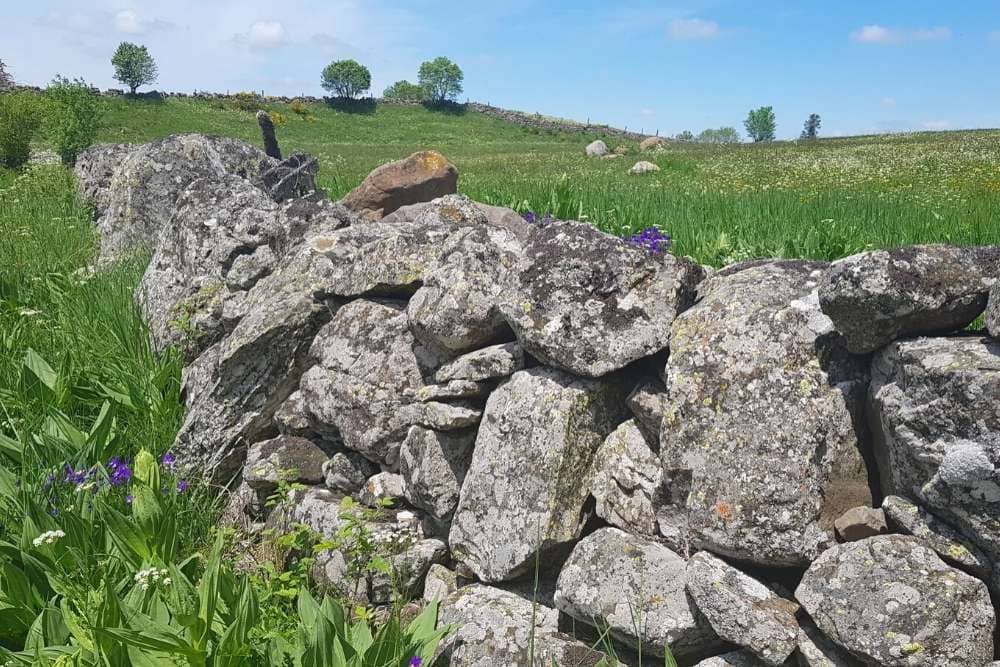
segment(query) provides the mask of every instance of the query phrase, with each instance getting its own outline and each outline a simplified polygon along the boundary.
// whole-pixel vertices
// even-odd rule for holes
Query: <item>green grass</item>
[[[580,134],[556,134],[525,129],[474,112],[450,114],[409,106],[379,106],[370,114],[341,112],[322,105],[310,106],[309,121],[295,115],[285,104],[268,105],[288,121],[277,132],[284,151],[304,150],[320,158],[320,183],[335,198],[347,193],[374,167],[421,149],[438,149],[460,169],[460,191],[484,202],[589,221],[610,232],[625,235],[654,225],[672,234],[677,252],[716,266],[743,259],[766,256],[832,259],[871,248],[934,242],[965,244],[1000,244],[1000,228],[994,220],[1000,208],[1000,131],[934,133],[821,140],[811,143],[723,146],[670,144],[665,152],[641,156],[660,165],[660,173],[636,177],[625,173],[639,157],[637,143],[608,139],[609,146],[625,145],[631,154],[615,161],[586,159],[581,149],[593,137]],[[179,132],[217,133],[259,143],[259,134],[253,114],[202,101],[171,99],[161,103],[114,99],[101,141],[146,141]]]

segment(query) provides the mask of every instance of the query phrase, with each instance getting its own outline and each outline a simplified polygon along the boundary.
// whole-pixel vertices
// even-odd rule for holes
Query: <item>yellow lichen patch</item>
[[[325,252],[330,250],[336,245],[337,239],[332,237],[319,236],[312,238],[309,242],[312,249],[317,252]]]
[[[423,153],[422,153],[418,159],[422,168],[430,171],[434,171],[446,168],[448,164],[447,160],[439,153],[432,151],[428,151]]]

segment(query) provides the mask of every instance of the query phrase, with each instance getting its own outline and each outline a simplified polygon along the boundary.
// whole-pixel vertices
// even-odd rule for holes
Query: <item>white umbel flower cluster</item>
[[[61,530],[56,530],[52,531],[47,531],[32,540],[35,547],[39,547],[43,544],[52,544],[65,536],[65,533]]]
[[[134,580],[141,588],[144,591],[148,590],[150,586],[160,582],[165,586],[169,586],[172,582],[167,569],[158,569],[153,567],[141,570],[134,575]]]

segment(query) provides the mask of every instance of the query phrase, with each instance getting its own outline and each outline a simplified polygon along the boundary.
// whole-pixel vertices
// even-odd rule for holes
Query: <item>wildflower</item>
[[[134,500],[134,496],[131,494],[127,494],[125,497],[125,502],[128,506],[132,504]]]
[[[36,548],[41,546],[43,544],[52,544],[65,536],[65,533],[61,530],[55,530],[53,531],[46,531],[34,539],[32,543]]]
[[[110,481],[113,486],[120,486],[129,482],[132,476],[132,471],[126,462],[114,456],[107,465],[110,471]]]
[[[420,667],[423,663],[423,659],[418,656],[413,656],[408,663],[410,667]]]
[[[177,492],[182,493],[186,492],[189,487],[189,484],[186,480],[182,479],[177,482]]]
[[[535,223],[536,219],[536,214],[532,211],[528,211],[521,216],[527,223],[531,224]]]
[[[139,570],[133,577],[135,583],[144,591],[148,590],[152,586],[160,583],[165,586],[168,586],[173,582],[168,575],[170,573],[165,569],[158,569],[154,567]]]
[[[651,253],[658,254],[666,252],[669,248],[672,242],[671,237],[654,227],[650,227],[625,239],[626,243],[645,249]]]
[[[176,463],[176,457],[172,452],[168,451],[162,456],[161,460],[161,464],[165,467],[171,470],[175,469]]]

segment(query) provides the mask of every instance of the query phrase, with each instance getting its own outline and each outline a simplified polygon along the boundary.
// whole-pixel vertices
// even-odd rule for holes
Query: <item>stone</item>
[[[733,651],[721,655],[708,658],[697,663],[694,667],[761,667],[766,664],[757,658],[754,654],[748,651]]]
[[[1000,559],[1000,399],[1000,342],[984,337],[968,336],[948,338],[927,338],[894,342],[872,360],[871,409],[881,481],[885,494],[909,497],[949,524],[986,553],[995,563]]]
[[[577,222],[553,222],[538,229],[530,238],[517,268],[512,286],[503,296],[500,309],[525,351],[547,364],[585,377],[598,377],[665,349],[669,341],[669,328],[674,319],[694,302],[696,288],[703,275],[700,267],[689,260],[668,254],[658,255],[606,234],[591,225]]]
[[[856,541],[887,532],[886,518],[884,512],[880,509],[875,509],[864,506],[860,506],[851,509],[840,516],[835,522],[835,530],[842,542]]]
[[[595,513],[610,524],[639,535],[654,536],[658,533],[654,501],[660,486],[662,471],[658,456],[652,451],[637,424],[637,420],[633,419],[625,422],[607,437],[595,456],[592,475],[591,492],[596,501]]]
[[[376,474],[368,479],[358,494],[357,500],[362,503],[371,507],[379,507],[381,502],[388,501],[394,502],[404,498],[406,494],[404,478],[399,474],[382,471]]]
[[[826,264],[800,261],[760,261],[731,266],[713,275],[702,289],[702,299],[673,322],[666,381],[670,399],[661,427],[660,453],[668,496],[658,511],[661,533],[672,521],[678,525],[673,540],[684,539],[684,530],[692,545],[740,560],[771,566],[805,566],[834,541],[833,523],[847,508],[872,504],[866,469],[854,423],[860,416],[868,370],[864,360],[848,356],[830,321],[819,309],[815,284]]]
[[[460,575],[441,564],[432,564],[428,570],[425,580],[422,598],[425,602],[441,601],[456,592],[462,585]]]
[[[235,139],[195,134],[180,134],[139,146],[127,154],[114,172],[108,187],[107,209],[96,223],[101,236],[101,260],[109,260],[139,248],[155,249],[161,229],[166,227],[173,213],[176,200],[189,184],[200,178],[221,179],[227,175],[234,175],[252,181],[273,164],[272,160],[255,147]]]
[[[267,111],[259,110],[256,114],[256,119],[260,128],[265,152],[268,156],[277,160],[282,160],[282,155],[275,134],[275,127],[270,115]]]
[[[513,279],[512,272],[522,251],[522,245],[513,234],[503,229],[484,225],[457,230],[445,240],[439,252],[423,273],[423,286],[412,296],[407,309],[411,331],[422,342],[452,356],[511,339],[513,335],[498,308],[500,295]]]
[[[994,568],[985,554],[950,526],[919,506],[902,497],[889,495],[883,500],[882,507],[888,523],[895,531],[920,538],[945,561],[981,579],[987,579]]]
[[[595,624],[595,620],[608,629],[613,637],[632,647],[642,644],[644,654],[663,656],[666,645],[676,657],[685,657],[709,651],[718,641],[704,618],[697,611],[685,591],[685,560],[666,547],[615,528],[603,528],[579,541],[559,575],[554,604],[559,610],[586,624]],[[642,618],[643,631],[637,634],[635,621]]]
[[[623,156],[628,155],[629,151],[629,147],[623,144],[619,144],[621,145],[616,146],[613,152],[614,155],[619,156]]]
[[[1000,280],[991,289],[988,299],[988,303],[985,317],[988,334],[995,339],[1000,339]]]
[[[439,626],[455,624],[456,629],[444,637],[439,645],[436,657],[441,663],[458,667],[484,667],[530,665],[532,643],[558,632],[558,615],[556,610],[537,605],[512,593],[480,584],[474,584],[459,589],[443,601],[439,613]]]
[[[262,173],[257,185],[266,192],[274,202],[283,202],[317,192],[315,179],[319,169],[319,165],[316,159],[306,154],[300,153],[295,153]]]
[[[854,659],[826,637],[816,628],[808,623],[800,627],[798,645],[795,655],[797,667],[861,667],[861,663]]]
[[[369,602],[374,605],[389,604],[400,598],[408,600],[421,595],[424,588],[426,576],[431,566],[440,565],[448,556],[448,546],[441,540],[429,538],[418,541],[390,558],[391,573],[374,572],[369,575],[370,583]]]
[[[429,201],[442,196],[455,193],[457,188],[458,172],[441,154],[431,151],[423,151],[412,154],[406,159],[385,164],[372,171],[361,184],[342,199],[343,205],[360,215],[364,220],[372,222],[380,220],[403,206]]]
[[[1000,247],[963,248],[943,245],[926,245],[865,252],[837,262],[823,276],[820,289],[821,307],[844,337],[851,352],[861,354],[875,351],[902,337],[948,333],[961,329],[973,321],[986,307],[988,290],[1000,275]]]
[[[661,150],[666,146],[666,141],[663,137],[655,136],[644,138],[640,143],[639,147],[641,151]]]
[[[425,202],[404,206],[382,219],[385,224],[406,224],[415,223],[419,225],[446,226],[456,225],[467,226],[487,226],[507,230],[523,243],[531,232],[531,227],[521,215],[508,208],[493,206],[473,201],[464,195],[450,194]]]
[[[586,520],[584,508],[590,489],[580,481],[588,475],[593,458],[604,439],[622,419],[624,387],[616,376],[599,380],[581,379],[551,368],[540,367],[519,371],[490,395],[451,527],[449,542],[454,558],[471,569],[481,581],[498,582],[516,577],[532,568],[536,554],[570,544],[578,538]]]
[[[129,154],[137,148],[136,144],[122,143],[120,144],[95,144],[83,150],[77,157],[74,167],[74,173],[79,191],[83,199],[93,205],[95,220],[105,214],[109,202],[111,181],[115,172]]]
[[[504,378],[525,367],[525,356],[522,348],[515,342],[494,345],[469,352],[445,364],[435,372],[434,379],[438,382],[445,382],[461,380],[472,381],[483,381]]]
[[[600,140],[595,140],[586,146],[585,153],[587,157],[601,157],[608,154],[608,148],[604,141]]]
[[[627,405],[636,418],[637,424],[655,451],[659,451],[659,435],[663,417],[669,404],[669,399],[664,384],[657,379],[646,379],[637,386],[629,395],[626,400]]]
[[[707,552],[697,552],[688,562],[685,574],[686,589],[698,609],[721,639],[738,645],[750,651],[767,665],[782,665],[798,646],[799,626],[796,620],[797,604],[778,595],[765,585]]]
[[[825,552],[809,567],[796,591],[796,597],[825,636],[866,663],[891,667],[917,665],[939,666],[984,665],[992,659],[995,616],[985,583],[947,565],[919,539],[907,536],[885,535],[835,546]]]
[[[444,433],[413,425],[401,447],[399,469],[405,483],[405,497],[413,506],[423,510],[440,525],[445,525],[449,522],[457,506],[462,485],[469,467],[476,438],[476,430],[457,431]]]
[[[656,172],[660,172],[660,167],[654,163],[647,161],[638,161],[629,170],[629,174],[634,175],[639,175]]]
[[[423,402],[446,401],[450,399],[466,399],[483,398],[489,393],[490,388],[486,383],[463,380],[454,380],[441,384],[431,384],[415,389],[406,388],[403,392],[403,396],[411,401]]]
[[[337,452],[323,465],[324,483],[330,489],[350,496],[360,491],[370,477],[378,473],[378,467],[360,454],[353,452]]]
[[[299,437],[311,439],[319,437],[312,428],[300,391],[295,391],[279,406],[274,415],[274,425],[280,435]]]
[[[243,471],[243,480],[252,488],[260,492],[268,493],[274,491],[280,482],[314,485],[323,482],[323,466],[329,455],[309,440],[292,436],[279,436],[268,440],[256,443],[249,448]]]

